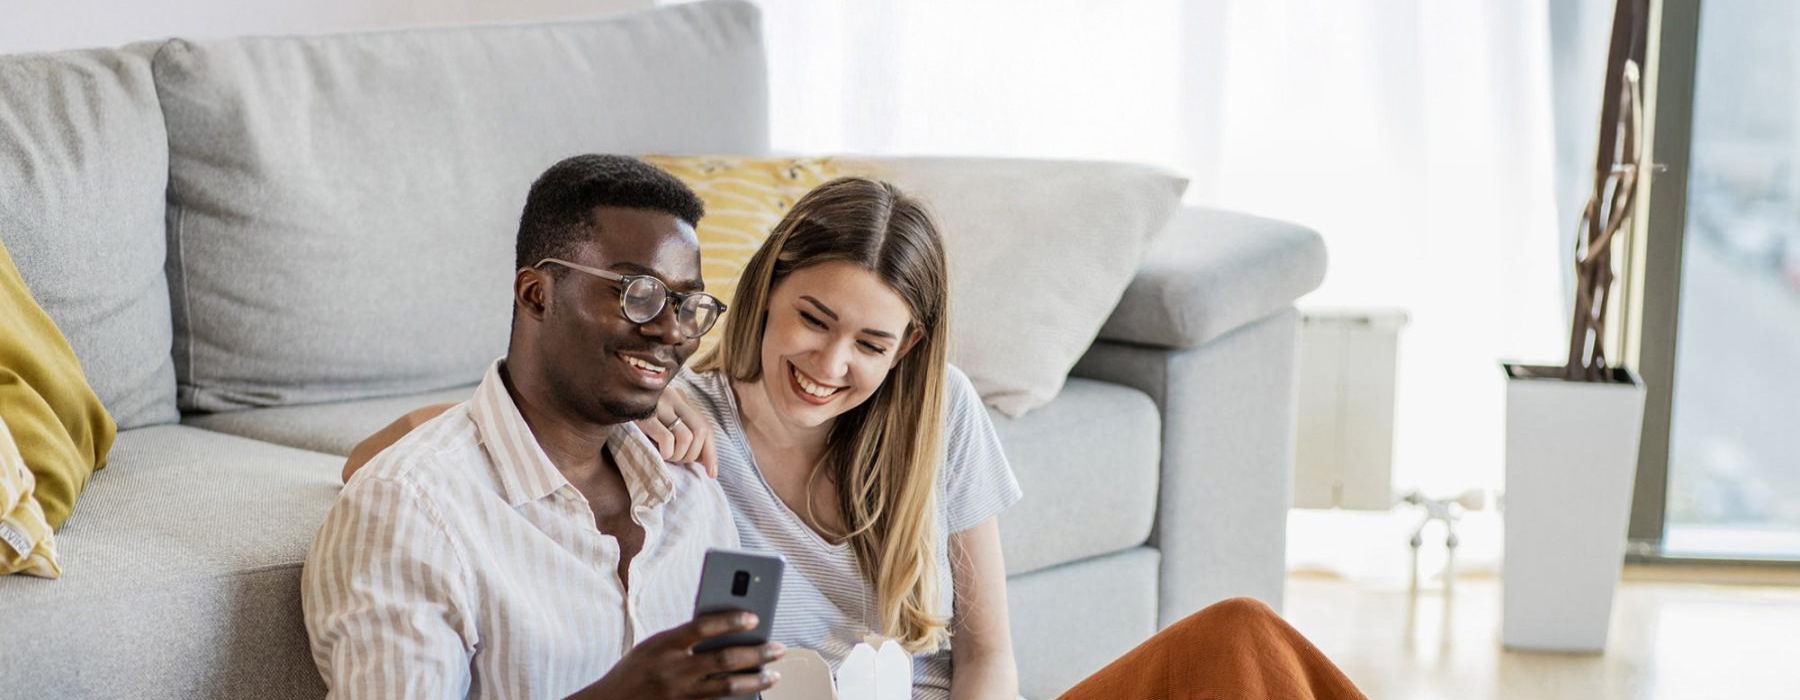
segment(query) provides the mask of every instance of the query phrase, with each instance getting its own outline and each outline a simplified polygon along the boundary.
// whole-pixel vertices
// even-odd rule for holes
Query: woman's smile
[[[789,361],[787,367],[790,387],[801,400],[814,405],[824,405],[834,400],[839,393],[848,388],[847,386],[836,386],[814,380]]]

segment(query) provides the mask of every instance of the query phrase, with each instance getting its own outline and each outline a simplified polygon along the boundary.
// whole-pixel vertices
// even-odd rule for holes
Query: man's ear
[[[515,305],[525,314],[537,321],[542,321],[547,311],[553,291],[552,287],[553,283],[548,274],[538,268],[520,268],[515,275],[514,285]]]

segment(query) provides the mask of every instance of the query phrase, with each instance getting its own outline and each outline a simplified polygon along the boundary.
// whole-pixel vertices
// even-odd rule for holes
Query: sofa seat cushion
[[[1160,422],[1153,403],[1143,392],[1111,383],[1073,378],[1055,401],[1018,419],[1008,418],[993,409],[988,410],[1026,498],[1002,515],[1002,532],[1009,573],[1021,573],[1136,546],[1148,539],[1156,501],[1159,469]],[[334,455],[346,455],[362,439],[413,409],[427,404],[466,401],[473,386],[441,391],[360,401],[189,415],[182,419],[186,425]]]
[[[1016,420],[988,409],[1025,498],[1002,515],[1002,532],[1009,573],[1021,573],[1144,544],[1150,532],[1158,490],[1160,423],[1154,404],[1141,391],[1105,382],[1074,377],[1053,402]],[[473,386],[456,389],[360,401],[187,415],[185,425],[335,455],[347,455],[358,442],[412,409],[429,404],[464,401],[472,394]]]
[[[1160,418],[1148,395],[1121,385],[1071,377],[1055,400],[1019,418],[1007,418],[995,409],[989,411],[1025,498],[1001,515],[1000,526],[1008,574],[1018,574],[1141,545],[1148,539],[1155,513],[1159,478]]]
[[[324,688],[308,651],[299,597],[299,573],[305,552],[338,491],[339,458],[182,426],[158,426],[119,433],[109,468],[95,475],[74,514],[57,534],[63,576],[55,581],[23,577],[0,577],[0,615],[8,629],[32,634],[0,634],[0,658],[34,660],[5,665],[6,693],[24,697],[254,698],[323,696]]]
[[[356,444],[413,409],[429,404],[462,402],[470,398],[475,390],[473,385],[438,391],[357,401],[244,410],[210,414],[191,414],[183,417],[183,423],[191,426],[272,443],[335,455],[347,455]]]

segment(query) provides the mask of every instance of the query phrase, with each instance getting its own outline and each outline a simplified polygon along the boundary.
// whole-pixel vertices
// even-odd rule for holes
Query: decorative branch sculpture
[[[1604,381],[1609,373],[1605,349],[1606,318],[1615,275],[1611,254],[1614,242],[1626,237],[1639,208],[1636,193],[1645,165],[1641,76],[1646,53],[1649,0],[1617,0],[1611,36],[1592,189],[1578,226],[1575,255],[1577,284],[1569,353],[1563,379],[1574,381]]]

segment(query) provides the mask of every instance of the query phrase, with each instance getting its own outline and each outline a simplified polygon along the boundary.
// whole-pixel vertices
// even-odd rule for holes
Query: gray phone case
[[[758,625],[752,630],[710,638],[695,647],[695,652],[705,652],[733,646],[759,645],[768,642],[776,613],[785,562],[780,555],[714,548],[707,550],[695,603],[695,615],[731,611],[747,611],[758,615]]]

